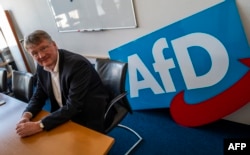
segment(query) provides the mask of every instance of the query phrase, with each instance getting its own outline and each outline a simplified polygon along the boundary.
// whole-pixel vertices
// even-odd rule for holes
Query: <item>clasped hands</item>
[[[27,113],[24,113],[22,116],[21,120],[17,123],[16,128],[16,132],[19,136],[23,138],[24,137],[30,136],[40,132],[43,130],[40,126],[40,124],[39,126],[40,121],[35,121],[37,122],[30,121],[31,117],[32,117],[31,114]]]

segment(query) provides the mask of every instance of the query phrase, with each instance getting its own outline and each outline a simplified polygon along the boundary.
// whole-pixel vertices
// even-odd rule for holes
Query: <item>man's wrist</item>
[[[28,112],[24,112],[26,113],[23,113],[22,117],[30,120],[32,117],[32,113]]]

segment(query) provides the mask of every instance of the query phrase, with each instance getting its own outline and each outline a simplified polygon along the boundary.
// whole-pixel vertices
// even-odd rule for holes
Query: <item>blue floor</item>
[[[181,126],[175,123],[172,119],[169,113],[169,109],[154,109],[156,110],[135,111],[133,115],[129,115],[123,120],[122,124],[126,125],[134,129],[143,137],[143,141],[138,146],[131,154],[136,155],[223,155],[223,142],[225,138],[250,138],[250,125],[244,125],[228,121],[222,120],[216,122],[205,126],[194,128],[190,128]],[[119,128],[115,128],[109,135],[115,138],[116,142],[115,143],[110,151],[109,155],[121,155],[125,153],[128,149],[135,141],[134,136],[123,130]]]

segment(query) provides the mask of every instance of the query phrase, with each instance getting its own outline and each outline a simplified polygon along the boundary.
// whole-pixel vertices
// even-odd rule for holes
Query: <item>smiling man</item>
[[[104,132],[105,125],[113,120],[104,121],[104,114],[108,104],[109,97],[102,83],[100,78],[91,63],[87,59],[80,55],[58,48],[55,42],[48,33],[42,30],[36,30],[25,38],[24,45],[27,51],[38,64],[37,67],[37,82],[36,89],[29,103],[16,127],[17,134],[23,137],[29,136],[35,134],[44,130],[48,131],[70,120],[100,132]],[[51,113],[43,119],[35,122],[30,120],[40,112],[45,104],[47,99],[49,99],[51,104]]]

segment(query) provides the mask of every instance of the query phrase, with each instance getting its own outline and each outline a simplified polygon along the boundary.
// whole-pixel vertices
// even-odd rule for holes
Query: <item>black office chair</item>
[[[142,137],[136,132],[132,129],[124,125],[120,124],[120,123],[127,114],[130,113],[132,114],[132,110],[126,97],[127,93],[125,90],[125,80],[127,69],[127,63],[125,63],[113,60],[107,59],[97,59],[96,62],[96,69],[98,73],[101,78],[103,83],[109,92],[111,96],[110,106],[108,108],[105,114],[104,118],[106,119],[112,111],[111,110],[113,106],[115,108],[117,112],[111,125],[106,128],[105,133],[109,133],[111,130],[117,126],[127,130],[133,133],[138,139],[136,143],[125,153],[128,154],[142,141]]]
[[[33,87],[34,85],[33,74],[26,72],[22,71],[18,71],[14,70],[12,72],[12,96],[16,98],[25,102],[29,102],[29,101],[33,94]]]
[[[7,73],[6,69],[0,69],[0,91],[1,93],[5,93],[5,95],[8,91],[8,84],[7,79],[8,81],[7,77]]]

